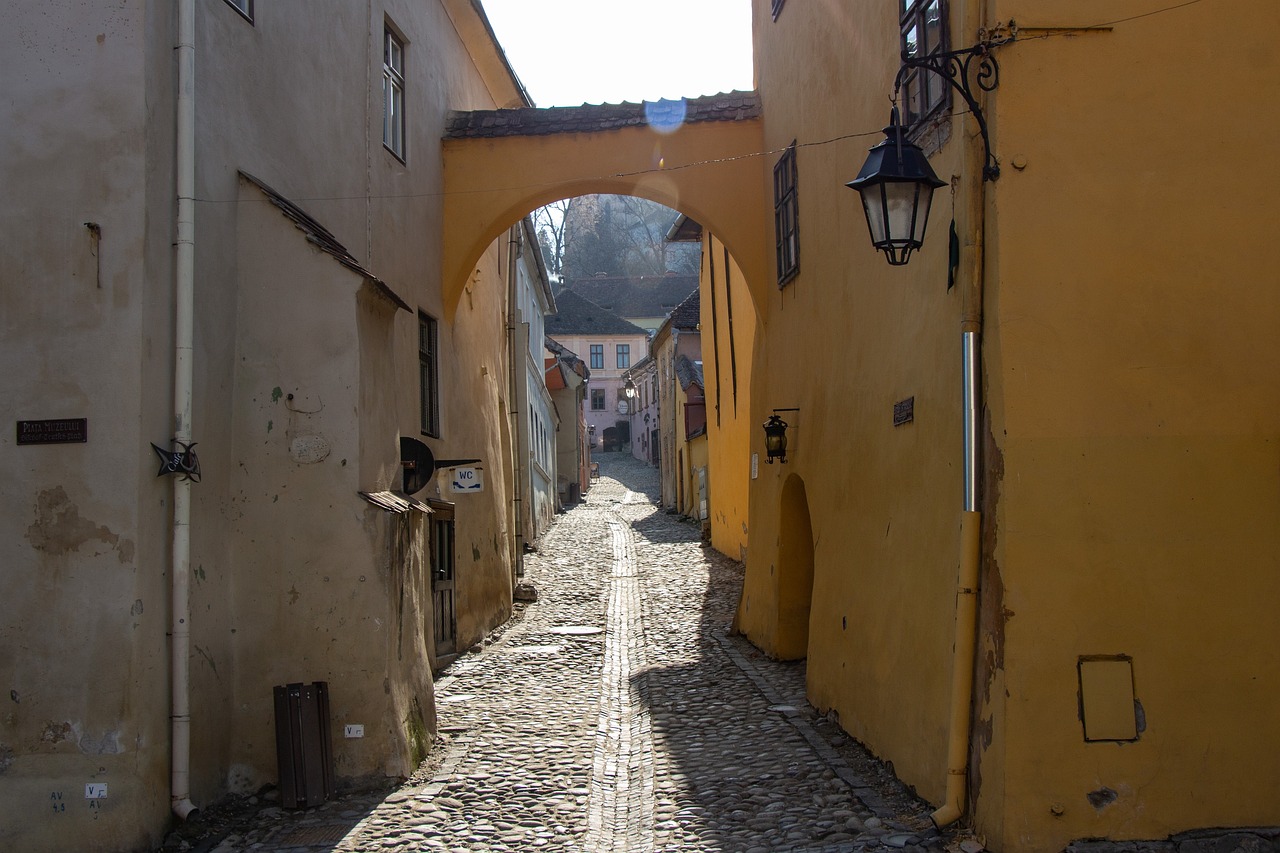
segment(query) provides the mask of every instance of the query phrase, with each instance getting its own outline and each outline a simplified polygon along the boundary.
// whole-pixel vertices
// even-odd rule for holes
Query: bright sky
[[[484,8],[510,63],[538,107],[565,106],[699,96],[753,88],[750,0],[481,0]]]

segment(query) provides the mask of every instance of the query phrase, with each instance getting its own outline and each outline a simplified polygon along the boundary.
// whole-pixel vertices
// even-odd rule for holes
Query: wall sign
[[[461,492],[478,492],[483,491],[483,468],[475,466],[459,466],[451,469],[451,491],[456,493]]]
[[[87,417],[77,419],[16,421],[16,437],[18,445],[57,444],[68,443],[87,443]]]
[[[895,427],[911,422],[914,418],[914,396],[894,404],[893,423]]]

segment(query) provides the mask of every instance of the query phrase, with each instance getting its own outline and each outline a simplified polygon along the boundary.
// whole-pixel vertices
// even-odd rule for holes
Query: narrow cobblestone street
[[[437,683],[440,741],[419,774],[391,794],[348,795],[309,812],[284,812],[268,805],[250,824],[198,847],[223,853],[250,850],[338,851],[579,851],[583,853],[673,853],[677,851],[836,853],[843,851],[959,849],[960,838],[933,830],[925,806],[900,787],[885,769],[804,701],[804,665],[772,662],[729,631],[742,580],[742,566],[704,547],[696,528],[656,507],[657,472],[621,454],[608,454],[585,502],[562,516],[526,561],[526,577],[540,597],[492,643],[457,660]]]

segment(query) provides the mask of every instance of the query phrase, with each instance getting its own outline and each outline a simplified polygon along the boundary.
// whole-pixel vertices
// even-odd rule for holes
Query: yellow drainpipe
[[[947,754],[947,775],[944,804],[930,816],[937,827],[944,827],[965,814],[968,759],[970,749],[971,709],[976,659],[976,638],[981,551],[981,514],[979,510],[979,433],[981,357],[981,335],[983,319],[985,184],[983,169],[986,163],[985,148],[974,117],[964,119],[964,157],[963,176],[966,180],[966,235],[970,238],[968,274],[962,282],[962,321],[964,408],[964,504],[961,519],[961,543],[957,586],[953,668]],[[984,0],[970,0],[963,5],[961,31],[965,39],[976,39],[985,18]]]

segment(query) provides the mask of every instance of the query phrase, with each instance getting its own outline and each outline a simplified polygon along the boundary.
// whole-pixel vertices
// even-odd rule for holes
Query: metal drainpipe
[[[174,440],[189,445],[192,437],[194,254],[195,114],[195,0],[179,0],[178,11],[176,142],[175,160],[177,188],[177,230],[175,271]],[[190,629],[190,511],[192,481],[177,475],[173,479],[172,569],[171,722],[171,809],[181,819],[186,820],[197,810],[190,798],[190,696],[189,665]]]
[[[967,774],[971,725],[981,551],[979,422],[985,235],[985,149],[972,117],[965,119],[964,173],[968,180],[966,216],[973,243],[970,253],[968,275],[962,294],[962,363],[964,488],[956,598],[956,609],[945,795],[944,804],[930,816],[937,827],[947,826],[964,815],[967,805]],[[969,37],[977,33],[985,15],[980,0],[968,0],[962,14],[962,31]]]
[[[508,293],[507,326],[509,353],[509,390],[513,462],[513,483],[514,489],[512,501],[514,520],[513,580],[524,576],[524,534],[523,515],[524,511],[522,491],[523,483],[522,471],[520,422],[522,413],[519,401],[517,363],[518,336],[516,332],[517,258],[516,250],[520,245],[518,224],[510,232],[508,244]],[[519,361],[523,363],[524,355],[521,351]]]

